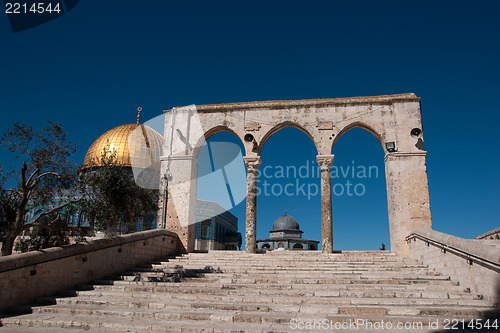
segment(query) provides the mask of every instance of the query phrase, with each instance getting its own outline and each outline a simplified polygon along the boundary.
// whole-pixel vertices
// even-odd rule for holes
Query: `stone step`
[[[341,266],[352,265],[366,265],[370,266],[385,265],[422,265],[422,263],[397,259],[392,259],[386,260],[382,259],[376,260],[378,259],[348,260],[312,260],[296,258],[298,259],[285,259],[273,258],[272,260],[264,258],[262,259],[248,259],[242,258],[231,261],[220,259],[202,259],[198,258],[194,259],[185,258],[183,259],[171,259],[167,261],[158,261],[154,263],[215,263],[237,265],[245,264],[266,265],[282,265],[286,264],[295,265],[300,267],[304,266],[325,265],[337,265]]]
[[[131,292],[138,293],[161,293],[165,295],[172,294],[189,294],[199,298],[202,295],[246,295],[250,294],[254,297],[261,295],[271,296],[276,295],[280,295],[306,297],[339,297],[372,298],[379,298],[383,297],[388,298],[428,298],[441,299],[482,300],[482,296],[463,292],[448,292],[440,290],[402,290],[387,288],[380,288],[379,290],[367,289],[348,290],[339,288],[334,290],[328,288],[314,289],[306,291],[299,289],[282,290],[260,289],[250,292],[249,294],[248,290],[229,289],[206,287],[196,288],[181,286],[172,288],[164,287],[158,291],[156,288],[144,290],[139,284],[137,288],[125,288],[106,286],[94,286],[91,290],[85,289],[89,291],[112,293],[121,293],[126,294]],[[84,290],[77,295],[85,295]]]
[[[320,319],[332,314],[349,315],[393,315],[404,316],[409,315],[413,316],[454,317],[468,319],[481,317],[481,311],[487,312],[488,308],[478,307],[472,309],[466,306],[451,306],[441,307],[437,305],[423,305],[407,306],[380,304],[366,304],[330,306],[326,307],[319,305],[298,306],[290,305],[271,306],[258,303],[251,303],[243,304],[239,303],[191,302],[180,302],[176,300],[175,304],[171,303],[149,302],[147,307],[141,307],[141,303],[136,303],[137,306],[120,306],[112,304],[106,304],[106,306],[96,306],[96,304],[68,304],[32,307],[33,312],[44,313],[115,317],[125,317],[141,319],[160,319],[177,320],[181,319],[200,320],[209,320],[212,314],[217,313],[219,317],[233,317],[227,321],[234,321],[237,316],[241,314],[264,317],[277,323],[282,322],[283,318],[295,318],[303,314],[307,315],[312,318]]]
[[[352,283],[326,284],[271,284],[267,283],[257,284],[235,283],[221,283],[183,282],[179,283],[171,282],[162,282],[116,281],[116,284],[111,285],[107,284],[94,285],[94,289],[109,289],[120,290],[130,292],[136,292],[140,291],[149,292],[168,292],[176,288],[189,290],[194,289],[212,288],[226,290],[240,290],[244,292],[253,291],[284,291],[288,290],[292,291],[314,291],[331,290],[335,291],[340,289],[345,290],[382,290],[386,289],[393,290],[399,290],[415,292],[420,292],[424,291],[462,294],[467,293],[467,289],[455,289],[456,287],[450,284],[414,284],[392,283],[379,283],[375,284],[363,283]]]
[[[388,283],[376,283],[380,280],[348,280],[343,283],[296,283],[290,284],[274,283],[260,283],[254,284],[233,282],[229,283],[212,282],[207,279],[191,279],[191,282],[187,281],[178,283],[174,282],[166,282],[160,281],[156,282],[136,281],[130,281],[126,280],[114,281],[112,285],[107,283],[94,285],[95,289],[108,289],[111,285],[115,289],[120,289],[130,291],[146,290],[154,292],[161,292],[166,291],[172,288],[205,288],[207,287],[219,289],[237,289],[246,290],[251,289],[256,290],[260,290],[264,289],[269,290],[335,290],[377,290],[382,289],[412,291],[425,291],[442,292],[466,294],[468,289],[462,289],[453,285],[450,281],[433,281],[438,283],[431,284],[413,283],[406,283],[402,280],[392,281]]]
[[[68,332],[68,327],[60,327],[48,326],[44,327],[39,325],[35,326],[21,326],[18,324],[8,324],[8,331],[4,332],[15,333],[23,333],[27,332],[34,333],[63,333]],[[99,328],[95,328],[91,331],[102,333],[123,333],[124,331],[123,329]],[[71,333],[89,333],[91,327],[71,327]],[[132,333],[139,333],[139,330],[127,330],[127,332]],[[25,324],[28,322],[24,321],[22,322]]]
[[[175,258],[255,258],[270,258],[268,259],[277,258],[305,258],[309,259],[326,258],[335,259],[356,258],[374,258],[399,259],[401,260],[406,258],[399,257],[392,253],[383,253],[373,252],[369,253],[357,252],[331,253],[331,254],[315,252],[299,252],[293,251],[281,252],[272,252],[252,254],[246,253],[242,251],[232,254],[215,253],[219,251],[215,251],[211,253],[192,253],[175,256]]]
[[[74,332],[92,331],[105,333],[124,332],[160,331],[165,332],[246,332],[250,333],[259,332],[278,333],[298,330],[299,324],[305,325],[326,324],[327,326],[320,330],[308,329],[307,332],[323,332],[327,330],[346,330],[350,329],[357,332],[368,332],[379,331],[394,332],[398,331],[413,332],[432,332],[428,324],[439,324],[435,328],[443,329],[444,319],[451,319],[452,317],[445,318],[435,317],[426,318],[411,316],[405,316],[375,315],[380,310],[358,307],[354,309],[345,309],[346,312],[365,313],[370,313],[369,316],[355,318],[351,315],[328,315],[323,318],[312,317],[308,315],[302,315],[295,317],[286,317],[279,319],[279,323],[275,322],[276,318],[246,314],[241,314],[237,316],[222,316],[216,313],[210,315],[210,320],[193,320],[189,319],[177,320],[168,320],[140,318],[141,319],[123,317],[115,318],[110,316],[100,317],[98,321],[86,315],[73,314],[69,315],[60,315],[56,318],[44,313],[35,313],[15,318],[5,318],[4,323],[8,328],[10,332],[48,332],[48,329],[58,332],[69,328]],[[402,327],[396,330],[383,330],[390,324],[392,328]],[[196,312],[194,319],[202,314]],[[184,313],[185,318],[190,316]]]
[[[338,260],[318,259],[313,260],[297,258],[274,258],[270,259],[266,258],[259,259],[241,258],[236,259],[232,262],[227,260],[214,258],[208,258],[204,259],[200,258],[178,258],[174,259],[170,259],[164,262],[173,263],[186,263],[190,262],[195,263],[201,263],[205,262],[209,263],[232,264],[236,265],[244,263],[249,264],[254,264],[275,265],[287,263],[302,266],[309,266],[317,264],[320,265],[322,264],[327,265],[331,264],[346,265],[369,265],[374,266],[378,265],[405,264],[415,264],[418,262],[395,258],[393,259],[374,258],[372,259],[366,258]]]
[[[200,281],[255,281],[251,283],[261,283],[265,281],[273,281],[287,283],[329,283],[325,281],[331,280],[335,281],[341,279],[354,281],[361,280],[379,280],[383,279],[400,280],[433,280],[450,281],[450,277],[433,274],[400,274],[394,273],[390,274],[386,273],[382,274],[366,273],[362,274],[352,273],[312,274],[293,274],[285,275],[269,273],[211,273],[207,274],[190,271],[180,271],[176,272],[141,272],[137,273],[129,272],[116,278],[126,281],[145,281],[149,282],[170,281],[184,281],[196,279]]]
[[[239,274],[233,273],[200,273],[197,271],[188,271],[172,273],[164,272],[131,272],[131,271],[119,276],[115,276],[115,278],[127,281],[147,281],[151,282],[168,281],[190,281],[194,279],[198,281],[211,281],[213,282],[220,281],[224,283],[234,282],[255,283],[279,283],[294,284],[298,283],[311,284],[328,284],[337,283],[342,280],[351,282],[348,283],[356,283],[353,281],[363,281],[362,283],[370,283],[365,281],[392,281],[387,283],[407,282],[422,283],[440,281],[450,281],[450,277],[433,274],[424,275],[388,273],[380,274],[371,273],[359,274],[324,274],[309,276],[306,274],[292,274],[286,275],[261,273],[263,274],[251,273],[243,273]]]
[[[235,251],[231,253],[225,251],[215,250],[214,251],[195,253],[182,254],[178,256],[185,257],[229,257],[233,256],[238,257],[238,256],[253,257],[267,257],[284,256],[289,257],[293,256],[310,257],[347,257],[351,256],[358,257],[368,256],[389,257],[397,257],[397,255],[389,251],[344,251],[332,253],[323,253],[320,251],[269,251],[261,253],[255,253],[251,254],[244,251]]]
[[[163,293],[159,295],[143,293],[134,293],[132,298],[130,293],[105,291],[101,292],[88,291],[78,293],[79,297],[57,298],[47,298],[38,300],[43,304],[84,304],[107,305],[111,304],[132,307],[149,307],[152,302],[158,308],[185,306],[189,306],[198,302],[217,302],[217,304],[237,303],[238,305],[254,303],[260,304],[264,307],[271,308],[275,311],[282,311],[281,306],[285,305],[290,306],[313,307],[317,305],[326,306],[355,305],[420,306],[458,306],[483,307],[492,307],[491,303],[482,300],[468,299],[433,298],[411,297],[400,298],[371,295],[342,296],[337,294],[333,295],[324,293],[317,294],[310,298],[304,297],[271,296],[267,295],[236,295],[232,294],[222,295],[191,294],[181,293]],[[172,300],[176,300],[175,305],[170,304]]]
[[[354,258],[354,259],[365,258],[380,258],[387,259],[410,260],[415,260],[413,259],[404,258],[388,253],[378,253],[374,252],[370,253],[361,253],[363,252],[352,253],[347,252],[327,254],[326,253],[300,252],[290,251],[281,253],[277,252],[261,254],[262,253],[251,254],[243,252],[239,252],[231,255],[218,253],[192,253],[176,256],[173,258],[230,258],[247,258],[254,259],[263,258],[267,259],[280,258],[289,258],[318,259],[338,259],[340,260]],[[172,257],[167,258],[171,259]]]
[[[143,267],[150,267],[157,266],[160,268],[175,266],[182,266],[203,268],[211,264],[228,268],[239,268],[251,267],[257,269],[272,269],[278,266],[281,269],[297,270],[306,269],[330,270],[351,268],[360,269],[379,269],[392,268],[396,269],[417,268],[428,269],[428,265],[418,264],[398,263],[390,264],[386,263],[377,265],[364,263],[355,264],[351,263],[324,263],[304,265],[305,264],[299,264],[295,262],[291,262],[287,265],[283,265],[282,261],[276,265],[269,265],[265,264],[261,261],[257,263],[246,263],[238,262],[234,263],[226,262],[202,261],[187,261],[180,264],[176,262],[156,262],[148,265],[140,266]]]
[[[343,282],[352,284],[356,283],[377,284],[381,283],[388,284],[407,284],[420,283],[429,284],[443,282],[449,282],[450,281],[448,277],[408,277],[404,278],[394,277],[364,277],[362,276],[358,278],[354,277],[342,278],[343,277],[335,278],[325,278],[321,279],[311,278],[281,278],[277,277],[261,278],[247,277],[237,277],[216,279],[224,283],[234,283],[257,284],[267,283],[268,284],[276,283],[291,284],[337,284]]]
[[[333,256],[344,255],[342,256],[354,255],[358,256],[369,255],[390,256],[394,257],[397,255],[394,253],[389,251],[371,250],[351,250],[337,251],[334,253],[324,253],[320,251],[305,251],[301,250],[285,251],[267,251],[263,253],[257,253],[251,254],[244,251],[228,250],[210,250],[207,252],[202,252],[181,254],[180,256],[219,256],[228,257],[232,255],[235,256],[256,256],[285,255],[292,256],[290,255],[309,256]]]
[[[238,286],[237,284],[232,285],[216,283],[209,283],[197,282],[193,279],[196,282],[184,282],[180,283],[168,282],[150,282],[138,281],[116,280],[105,280],[99,281],[92,287],[95,289],[107,289],[102,286],[115,286],[123,290],[123,287],[136,286],[142,287],[148,286],[155,290],[156,287],[163,287],[162,291],[182,292],[182,290],[189,291],[201,291],[206,290],[210,291],[233,292],[247,292],[247,285]],[[394,292],[445,293],[460,296],[471,295],[469,289],[454,285],[452,283],[428,285],[422,284],[379,284],[373,285],[348,283],[350,284],[335,284],[336,290],[347,291],[381,291]],[[315,290],[320,291],[332,291],[332,286],[327,284],[307,285],[309,286],[297,285],[291,285],[287,286],[283,285],[262,284],[257,286],[251,286],[257,293],[288,293],[292,294],[300,292],[310,294]]]
[[[241,264],[237,265],[229,264],[223,264],[207,262],[201,262],[199,263],[172,263],[156,264],[152,267],[141,267],[136,270],[139,271],[157,269],[220,269],[225,271],[232,270],[232,271],[249,270],[261,271],[263,270],[286,271],[296,272],[297,271],[326,271],[324,272],[343,270],[349,271],[353,270],[368,271],[366,270],[379,271],[383,270],[400,271],[413,270],[418,271],[429,270],[429,268],[415,265],[377,265],[373,266],[365,265],[339,265],[333,264],[300,266],[291,264],[289,265],[265,265],[261,263],[259,264]]]
[[[348,278],[350,277],[357,278],[361,277],[366,278],[386,278],[390,277],[394,278],[423,277],[429,278],[430,277],[449,279],[449,277],[433,272],[395,272],[389,271],[381,272],[365,271],[361,272],[352,271],[320,272],[305,272],[301,271],[293,272],[275,272],[263,271],[259,272],[255,271],[248,271],[232,272],[224,271],[202,272],[202,271],[186,269],[187,270],[171,269],[173,270],[168,269],[164,270],[139,271],[131,272],[133,271],[126,272],[118,276],[125,276],[129,277],[140,276],[154,276],[171,275],[175,274],[179,276],[192,277],[256,277],[267,278],[279,276],[287,277],[288,276],[292,276],[296,278],[319,278],[323,279],[334,278]]]
[[[359,265],[347,264],[343,265],[335,264],[305,265],[290,264],[282,263],[278,264],[250,263],[246,264],[242,263],[236,264],[209,262],[201,262],[197,263],[189,262],[184,262],[180,263],[157,263],[153,266],[136,268],[138,271],[154,269],[172,269],[176,268],[195,269],[208,269],[239,270],[244,269],[255,270],[259,271],[264,270],[289,271],[322,271],[351,270],[359,270],[363,271],[368,270],[381,270],[404,271],[411,269],[416,271],[429,270],[429,268],[422,265],[395,264],[393,265],[371,265],[365,264]]]
[[[292,285],[301,284],[305,285],[312,284],[328,284],[332,285],[339,284],[409,284],[407,285],[416,284],[431,284],[450,283],[449,277],[437,277],[427,278],[423,277],[419,278],[384,278],[380,277],[368,278],[361,277],[357,278],[339,278],[317,279],[284,278],[275,277],[271,278],[246,278],[232,277],[224,278],[208,277],[200,279],[200,281],[210,281],[215,282],[219,281],[225,284],[229,283],[253,285],[256,284],[281,284]]]
[[[4,318],[4,325],[9,328],[9,332],[23,332],[33,329],[32,332],[43,332],[40,328],[61,329],[68,330],[69,328],[73,332],[85,331],[109,333],[121,332],[127,332],[131,333],[136,332],[154,331],[167,332],[231,332],[262,333],[267,332],[284,333],[288,332],[287,327],[279,324],[275,324],[267,322],[263,324],[252,323],[243,315],[237,318],[233,322],[234,316],[221,317],[216,314],[194,312],[185,312],[178,315],[179,318],[173,318],[166,319],[159,315],[157,318],[133,317],[128,316],[127,313],[115,317],[105,314],[95,318],[86,314],[75,313],[65,314],[58,314],[57,318],[49,313],[35,313],[17,318]]]
[[[395,269],[382,269],[378,270],[362,269],[339,269],[331,270],[299,269],[295,270],[287,269],[256,269],[252,268],[240,269],[231,269],[216,267],[196,268],[198,267],[156,267],[147,269],[146,268],[135,270],[129,273],[178,273],[190,273],[198,275],[205,274],[221,274],[219,273],[243,275],[241,274],[268,275],[278,275],[285,276],[289,275],[312,276],[319,276],[324,277],[354,274],[354,275],[393,276],[417,276],[421,275],[426,276],[437,276],[441,275],[440,273],[426,269],[407,269],[403,270]]]

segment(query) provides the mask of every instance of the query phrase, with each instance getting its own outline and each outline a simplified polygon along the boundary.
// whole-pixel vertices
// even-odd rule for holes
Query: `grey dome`
[[[300,230],[298,222],[291,216],[290,216],[285,213],[286,214],[281,216],[277,219],[276,219],[273,225],[273,230]]]

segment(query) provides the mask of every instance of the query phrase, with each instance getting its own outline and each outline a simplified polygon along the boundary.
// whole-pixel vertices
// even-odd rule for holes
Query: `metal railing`
[[[417,231],[411,233],[406,239],[407,243],[416,242],[418,239],[426,243],[427,246],[432,245],[440,249],[444,253],[450,253],[466,259],[468,264],[473,265],[474,263],[478,263],[495,271],[500,272],[500,262],[497,262],[485,255],[476,253],[472,253],[472,251],[449,244],[432,238],[424,235],[423,235]],[[435,231],[431,231],[431,232],[439,233]],[[470,241],[465,239],[462,241]],[[500,252],[499,255],[500,258]]]

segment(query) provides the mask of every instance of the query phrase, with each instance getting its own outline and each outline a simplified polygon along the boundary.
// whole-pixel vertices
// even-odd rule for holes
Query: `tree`
[[[143,188],[137,185],[134,180],[131,168],[119,165],[116,160],[116,152],[108,147],[104,147],[99,161],[92,161],[80,175],[80,181],[83,186],[83,193],[79,206],[90,222],[92,228],[109,231],[126,232],[135,231],[135,226],[139,218],[143,217],[147,214],[156,213],[158,209],[158,190],[152,190]]]
[[[30,125],[16,123],[0,138],[0,145],[7,148],[20,163],[20,169],[17,173],[13,170],[7,174],[3,174],[3,167],[0,167],[0,240],[2,244],[1,252],[2,256],[11,254],[16,237],[24,231],[34,227],[45,228],[61,220],[61,211],[77,201],[72,199],[71,191],[75,189],[77,178],[77,165],[68,159],[76,152],[76,145],[68,140],[61,124],[49,121],[46,127],[37,133]],[[29,224],[25,224],[24,220],[28,205],[40,207],[47,207]],[[18,188],[6,189],[5,184],[14,176]],[[63,197],[65,202],[60,202]]]
[[[69,159],[75,152],[76,146],[67,140],[61,124],[51,122],[38,134],[28,125],[15,123],[12,129],[7,131],[0,140],[0,145],[7,147],[21,163],[20,171],[4,174],[0,165],[0,240],[2,244],[1,255],[11,255],[16,237],[29,229],[29,237],[20,241],[18,249],[22,251],[36,250],[48,247],[66,245],[69,241],[65,215],[81,211],[88,220],[92,228],[110,231],[130,231],[140,218],[157,211],[158,191],[141,188],[134,181],[131,169],[118,165],[115,152],[108,147],[104,147],[100,161],[95,161],[84,168],[79,167]],[[25,216],[31,208],[36,208],[39,212],[29,225],[25,223]],[[6,189],[5,185],[15,174],[18,187],[13,189]]]

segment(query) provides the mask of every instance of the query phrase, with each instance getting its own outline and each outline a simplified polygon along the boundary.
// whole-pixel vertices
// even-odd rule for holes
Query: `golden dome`
[[[118,126],[104,133],[91,145],[86,154],[84,161],[83,167],[96,166],[102,165],[101,161],[102,153],[106,150],[112,153],[116,154],[116,162],[120,165],[128,167],[148,169],[147,168],[155,169],[158,168],[163,144],[163,138],[158,132],[151,128],[142,124],[135,123],[133,124],[126,124]]]

